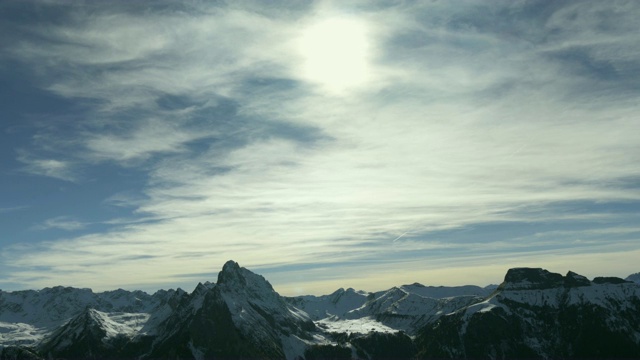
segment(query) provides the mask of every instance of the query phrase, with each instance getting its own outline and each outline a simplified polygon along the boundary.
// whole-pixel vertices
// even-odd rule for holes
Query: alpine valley
[[[95,293],[88,289],[58,287],[24,291],[0,292],[0,359],[307,359],[348,359],[513,358],[640,358],[640,276],[636,274],[626,278],[598,277],[591,280],[570,271],[565,276],[537,268],[517,268],[508,270],[500,286],[431,287],[415,283],[377,292],[369,292],[340,289],[330,295],[288,297],[280,296],[263,277],[229,261],[219,273],[216,283],[201,283],[190,293],[180,290],[161,290],[151,295],[144,292],[119,290]]]

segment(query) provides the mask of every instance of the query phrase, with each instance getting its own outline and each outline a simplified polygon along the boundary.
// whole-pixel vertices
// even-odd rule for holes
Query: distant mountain
[[[373,293],[351,289],[340,289],[330,295],[281,297],[263,277],[229,261],[221,268],[216,283],[202,282],[190,293],[180,290],[159,291],[152,295],[139,291],[119,290],[95,294],[91,290],[57,287],[34,291],[0,292],[0,359],[211,359],[216,358],[309,359],[499,358],[637,358],[640,353],[640,285],[617,278],[601,277],[591,280],[571,272],[564,276],[541,269],[519,268],[509,270],[500,286],[431,287],[415,283]]]
[[[635,283],[640,284],[640,271],[639,273],[635,273],[628,276],[625,280],[634,282]]]
[[[37,291],[31,290],[10,292],[0,291],[0,346],[17,345],[34,346],[46,336],[88,308],[107,313],[131,313],[142,314],[147,317],[163,304],[177,291],[173,290],[167,291],[161,290],[152,295],[139,291],[127,291],[122,289],[100,293],[94,293],[89,289],[81,289],[58,286]]]
[[[445,314],[477,301],[481,301],[491,291],[475,286],[445,287],[426,286],[415,283],[373,293],[351,289],[340,289],[330,295],[318,296],[302,296],[286,298],[289,303],[304,311],[324,329],[330,332],[341,332],[366,334],[372,330],[385,333],[401,331],[411,334],[426,324]]]
[[[356,291],[352,288],[346,289],[341,288],[329,295],[317,296],[311,295],[285,298],[285,300],[294,306],[304,311],[314,320],[318,320],[334,316],[342,318],[349,312],[360,307],[365,304],[372,294],[364,291]]]

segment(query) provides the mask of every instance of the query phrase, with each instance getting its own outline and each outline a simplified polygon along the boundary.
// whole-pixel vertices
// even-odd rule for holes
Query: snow
[[[597,284],[593,283],[589,286],[568,288],[560,287],[542,290],[521,290],[503,291],[497,297],[502,300],[508,300],[526,304],[538,307],[548,306],[556,309],[562,305],[573,305],[590,304],[602,307],[608,307],[615,303],[621,302],[627,304],[631,304],[624,299],[636,296],[640,296],[640,287],[630,283],[622,284]]]
[[[306,349],[309,345],[314,343],[304,340],[294,335],[290,335],[288,336],[281,336],[281,342],[284,354],[287,360],[299,359],[304,357],[304,353]]]
[[[487,313],[500,306],[500,305],[496,304],[494,299],[492,304],[492,298],[487,300],[471,305],[461,310],[464,311],[464,319],[467,320],[469,319],[477,313]]]
[[[290,300],[295,306],[304,311],[314,320],[319,320],[327,317],[334,316],[344,317],[347,312],[358,308],[365,304],[368,298],[372,294],[362,291],[356,291],[352,288],[345,290],[342,288],[329,295],[317,296],[303,296]]]
[[[93,316],[100,322],[101,326],[107,333],[107,338],[112,338],[119,335],[123,335],[131,338],[138,334],[151,316],[147,313],[125,313],[121,312],[111,313],[106,313],[95,310],[91,310]]]
[[[338,319],[333,317],[320,320],[315,322],[317,326],[326,332],[332,332],[352,334],[352,333],[359,334],[366,334],[370,332],[395,333],[399,331],[399,330],[387,326],[377,321],[372,317],[365,317],[357,319]]]
[[[30,345],[39,342],[48,333],[47,329],[38,328],[30,324],[20,323],[16,323],[0,322],[0,345],[8,346],[9,345]]]

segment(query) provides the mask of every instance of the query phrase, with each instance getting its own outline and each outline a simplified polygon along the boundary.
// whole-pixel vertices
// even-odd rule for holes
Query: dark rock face
[[[194,354],[199,354],[205,358],[280,358],[284,357],[281,349],[273,348],[272,344],[264,344],[264,349],[254,346],[252,340],[243,336],[234,325],[231,314],[226,304],[220,297],[219,293],[215,289],[204,296],[202,307],[194,313],[190,313],[191,308],[187,307],[179,310],[175,315],[168,319],[164,327],[165,331],[159,336],[159,340],[154,343],[153,348],[147,357],[152,359],[163,358],[194,358]]]
[[[228,261],[223,267],[222,271],[218,275],[217,285],[228,284],[236,284],[240,286],[246,286],[246,279],[242,276],[241,269],[238,263],[233,261]]]
[[[569,271],[565,277],[564,280],[564,286],[567,287],[573,287],[590,286],[591,282],[585,277],[581,275],[575,273],[571,271]]]
[[[415,346],[411,338],[402,332],[392,334],[386,333],[370,333],[365,336],[353,337],[350,341],[359,356],[364,359],[368,358],[372,360],[379,359],[413,359],[416,354]]]
[[[499,286],[503,289],[515,290],[518,289],[539,289],[539,290],[552,288],[564,285],[564,277],[559,274],[550,272],[540,268],[514,268],[508,270],[503,283]]]
[[[519,336],[522,332],[521,324],[510,319],[501,308],[496,311],[478,314],[465,324],[463,312],[444,317],[431,326],[426,327],[416,338],[416,345],[419,350],[417,357],[421,359],[435,358],[440,359],[468,359],[492,357],[497,359],[526,358],[539,358],[538,354],[527,346],[524,340]]]
[[[597,277],[592,281],[596,284],[616,284],[631,283],[631,281],[627,281],[623,279],[615,277]]]
[[[309,348],[305,351],[304,356],[305,360],[348,360],[352,359],[352,352],[350,348],[342,346],[336,345],[316,345]]]
[[[44,359],[31,350],[16,346],[9,346],[11,347],[0,348],[0,360],[41,360]]]

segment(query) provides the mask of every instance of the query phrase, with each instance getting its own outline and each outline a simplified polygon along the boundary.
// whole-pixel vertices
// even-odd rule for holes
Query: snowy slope
[[[401,330],[412,334],[418,329],[442,315],[454,311],[471,303],[479,301],[492,291],[475,286],[440,287],[425,286],[417,283],[372,293],[350,289],[340,289],[330,295],[318,296],[301,296],[286,299],[289,303],[306,312],[322,327],[331,331],[337,331],[342,328],[348,333],[365,333],[373,330],[382,332],[397,331]]]
[[[362,306],[346,313],[344,317],[349,320],[362,319],[374,319],[386,326],[398,330],[402,330],[410,334],[443,315],[452,312],[470,304],[481,301],[482,297],[470,295],[440,298],[432,298],[419,295],[414,292],[409,292],[402,287],[394,288],[387,291],[376,293]]]
[[[112,342],[118,339],[131,339],[137,335],[150,316],[144,313],[106,313],[88,308],[73,318],[63,326],[45,338],[39,350],[44,354],[52,354],[56,357],[81,356],[90,348],[95,353],[104,353],[111,348],[115,347]]]

